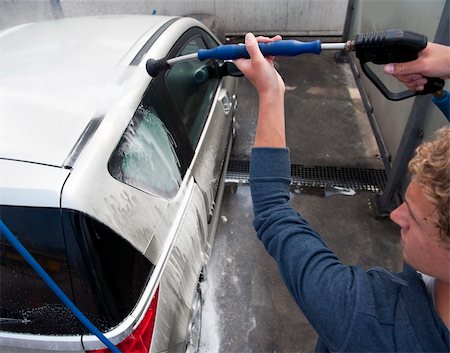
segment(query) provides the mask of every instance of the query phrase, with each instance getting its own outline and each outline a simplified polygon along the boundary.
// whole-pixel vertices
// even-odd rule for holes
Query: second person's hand
[[[448,79],[450,75],[450,47],[443,45],[429,42],[424,50],[419,54],[419,58],[411,62],[399,63],[393,63],[385,65],[384,69],[385,73],[392,75],[407,86],[409,90],[420,91],[424,89],[424,85],[428,82],[426,77],[436,77],[444,79]]]

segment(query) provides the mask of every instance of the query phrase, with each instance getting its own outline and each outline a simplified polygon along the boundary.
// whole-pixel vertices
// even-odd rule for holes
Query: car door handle
[[[226,89],[221,99],[220,100],[222,106],[223,112],[224,110],[225,115],[228,115],[232,109],[233,105],[233,101],[230,97],[227,90]]]
[[[216,201],[212,201],[209,206],[208,215],[208,221],[207,219],[208,224],[212,222],[211,221],[213,217],[216,203],[214,202]]]

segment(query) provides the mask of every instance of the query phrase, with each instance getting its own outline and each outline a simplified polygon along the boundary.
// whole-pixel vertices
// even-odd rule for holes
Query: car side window
[[[108,169],[113,177],[127,184],[147,192],[169,198],[175,196],[182,181],[182,171],[179,155],[179,148],[172,132],[164,122],[168,120],[168,116],[155,92],[149,88],[135,112],[131,121],[114,152],[108,164]]]
[[[174,64],[166,74],[166,85],[178,108],[180,113],[190,141],[194,149],[198,142],[209,113],[219,82],[214,61],[210,60],[202,61],[196,60],[192,60]],[[208,41],[208,47],[200,35],[189,40],[180,51],[177,56],[195,53],[200,49],[205,49],[212,46],[213,40]]]

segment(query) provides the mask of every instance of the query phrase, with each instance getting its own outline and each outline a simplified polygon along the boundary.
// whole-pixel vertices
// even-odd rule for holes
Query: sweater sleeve
[[[255,220],[253,224],[258,236],[268,252],[277,262],[283,279],[290,292],[308,319],[328,348],[332,351],[338,351],[344,344],[353,319],[358,295],[358,277],[366,276],[361,269],[343,265],[315,231],[308,224],[289,204],[290,167],[289,150],[284,148],[253,148],[250,166],[250,182]]]
[[[433,102],[441,111],[444,114],[448,121],[450,121],[450,115],[449,111],[450,109],[450,103],[449,92],[445,90],[443,96],[438,98],[439,97],[432,96],[432,100]]]

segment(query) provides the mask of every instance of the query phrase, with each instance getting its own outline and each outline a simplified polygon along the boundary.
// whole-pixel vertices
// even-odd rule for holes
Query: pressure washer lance
[[[386,87],[366,64],[370,62],[379,65],[383,64],[407,62],[417,59],[419,54],[426,46],[428,41],[426,36],[405,30],[387,30],[385,31],[357,34],[355,40],[342,43],[323,43],[319,40],[308,42],[303,42],[296,40],[283,40],[267,43],[259,43],[259,48],[264,56],[295,56],[308,53],[315,54],[320,54],[322,50],[339,50],[347,52],[354,51],[360,62],[362,70],[387,99],[397,101],[417,95],[432,93],[438,96],[442,93],[445,82],[439,78],[429,78],[424,90],[416,92],[407,90],[397,93],[390,92]],[[146,64],[147,73],[154,78],[161,72],[180,62],[197,59],[201,61],[208,59],[225,60],[232,60],[240,58],[250,58],[244,44],[228,44],[209,49],[199,49],[198,52],[168,59],[149,59]]]

